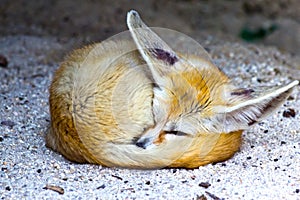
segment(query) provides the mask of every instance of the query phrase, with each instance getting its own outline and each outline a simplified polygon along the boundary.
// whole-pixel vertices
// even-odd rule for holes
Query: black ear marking
[[[251,120],[253,121],[248,122],[249,127],[250,126],[258,122],[255,120]]]
[[[171,53],[166,51],[162,49],[157,48],[153,48],[149,50],[151,51],[149,52],[153,53],[153,54],[157,59],[162,60],[169,64],[170,65],[174,65],[178,60],[179,59],[175,56],[177,55],[172,55]]]

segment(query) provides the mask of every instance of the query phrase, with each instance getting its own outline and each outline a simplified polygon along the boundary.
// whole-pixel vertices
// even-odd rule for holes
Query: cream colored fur
[[[164,167],[180,167],[193,168],[210,163],[228,159],[239,149],[242,131],[266,117],[283,103],[296,85],[298,81],[258,96],[251,90],[240,90],[230,83],[229,78],[208,60],[196,54],[186,54],[170,47],[155,33],[143,23],[136,11],[129,11],[127,18],[127,24],[134,40],[106,41],[77,50],[70,54],[57,70],[50,88],[50,104],[51,126],[46,137],[47,146],[59,152],[69,159],[80,163],[87,162],[110,166],[148,169]]]

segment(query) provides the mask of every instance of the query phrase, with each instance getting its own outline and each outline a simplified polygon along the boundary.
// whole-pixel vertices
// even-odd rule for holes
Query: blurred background
[[[92,42],[97,42],[122,31],[126,30],[125,17],[128,10],[133,9],[139,11],[145,22],[150,26],[155,26],[173,29],[187,34],[193,37],[201,34],[212,35],[220,38],[226,41],[234,41],[252,43],[260,45],[266,45],[275,46],[283,52],[289,53],[300,62],[300,0],[251,0],[174,0],[175,1],[162,0],[158,1],[152,0],[143,1],[139,0],[120,0],[116,1],[106,0],[37,0],[33,1],[23,0],[0,0],[0,36],[19,35],[48,36],[58,38],[60,41],[74,39],[74,45],[80,45]]]

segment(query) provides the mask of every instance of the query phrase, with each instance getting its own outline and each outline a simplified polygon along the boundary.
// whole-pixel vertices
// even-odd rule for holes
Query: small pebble
[[[295,117],[296,113],[294,109],[289,108],[283,112],[283,117],[290,118],[291,117]]]
[[[203,195],[199,196],[197,194],[197,196],[196,200],[207,200],[207,197],[206,196],[202,194]]]
[[[203,182],[199,183],[199,186],[202,187],[206,189],[211,186],[211,184],[207,182]]]
[[[205,193],[209,196],[214,200],[222,200],[220,198],[213,194],[207,191]]]
[[[104,189],[106,187],[103,183],[102,185],[96,188],[97,189]]]
[[[3,67],[7,67],[8,63],[8,61],[6,57],[2,55],[0,55],[0,66]]]
[[[186,180],[184,180],[180,182],[184,183],[187,183],[189,181]]]
[[[7,167],[3,167],[2,166],[1,171],[7,171],[8,168]]]
[[[2,125],[10,127],[10,129],[12,129],[14,125],[15,127],[16,123],[12,121],[8,120],[4,120],[6,121],[2,121],[1,124]]]
[[[122,180],[124,179],[119,176],[115,175],[110,175],[113,177],[120,180]]]
[[[63,193],[64,195],[64,189],[62,187],[53,185],[46,185],[43,189],[51,190],[56,192],[62,195]]]

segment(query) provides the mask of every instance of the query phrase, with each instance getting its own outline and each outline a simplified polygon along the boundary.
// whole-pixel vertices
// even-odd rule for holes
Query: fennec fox
[[[155,33],[143,23],[136,11],[130,11],[127,16],[127,24],[132,37],[127,40],[113,41],[106,41],[74,51],[61,65],[55,74],[50,90],[50,102],[51,126],[46,137],[47,146],[59,152],[70,160],[80,163],[93,163],[111,167],[120,167],[149,169],[165,167],[174,167],[195,168],[209,163],[221,161],[228,159],[239,149],[242,131],[264,118],[285,101],[298,81],[293,82],[281,88],[260,94],[251,89],[238,89],[232,85],[228,77],[208,60],[194,52],[185,53],[177,49],[173,49]]]

